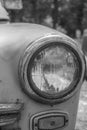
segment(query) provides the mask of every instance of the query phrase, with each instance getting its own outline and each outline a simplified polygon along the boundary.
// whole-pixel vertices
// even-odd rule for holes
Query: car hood
[[[1,24],[0,27],[0,56],[4,57],[6,59],[13,58],[13,55],[14,57],[17,53],[18,52],[20,51],[20,47],[21,49],[21,50],[25,48],[33,41],[37,39],[46,35],[46,36],[50,34],[57,34],[62,37],[65,37],[66,39],[67,36],[57,31],[47,27],[40,25],[35,24],[23,23],[16,23],[12,24],[10,23],[8,24]],[[69,36],[68,39],[70,39]]]
[[[56,32],[55,30],[51,29],[48,28],[40,25],[33,24],[23,23],[18,23],[12,24],[8,23],[10,24],[0,24],[0,56],[4,57],[6,59],[10,58],[13,55],[17,54],[17,50],[18,52],[20,48],[26,48],[26,46],[30,44],[30,43],[36,39],[38,39],[38,38],[48,34],[51,33]]]

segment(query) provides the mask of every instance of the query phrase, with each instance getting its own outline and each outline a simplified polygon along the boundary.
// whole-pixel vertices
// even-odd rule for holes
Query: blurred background
[[[11,22],[26,22],[42,24],[56,29],[60,29],[72,37],[75,37],[79,30],[80,31],[82,35],[84,29],[87,28],[87,0],[0,0],[2,1],[6,2],[5,3],[9,1],[9,4],[11,3],[12,5],[12,1],[17,1],[15,5],[19,3],[19,8],[15,7],[14,6],[15,10],[9,9],[7,6],[7,10],[8,10],[10,14]],[[11,5],[7,5],[9,6]]]
[[[82,41],[81,42],[84,32],[84,31],[87,27],[87,0],[4,0],[0,0],[5,7],[9,13],[11,23],[12,22],[22,22],[35,23],[44,25],[55,29],[67,34],[68,35],[73,38],[80,41],[80,44]],[[14,2],[15,1],[15,5]],[[81,44],[79,45],[81,46]]]
[[[79,41],[78,44],[79,47],[82,47],[82,43],[84,35],[86,35],[87,37],[87,0],[0,0],[2,4],[5,8],[9,14],[10,18],[10,22],[19,22],[34,23],[44,25],[57,30],[64,33],[78,41]],[[76,126],[76,130],[87,130],[87,82],[84,82],[82,88],[80,96],[80,98],[78,112]]]

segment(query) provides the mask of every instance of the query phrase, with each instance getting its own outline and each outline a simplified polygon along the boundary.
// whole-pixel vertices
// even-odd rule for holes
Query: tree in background
[[[11,21],[14,22],[27,22],[40,24],[44,24],[45,19],[51,19],[53,20],[48,20],[49,22],[47,25],[49,24],[49,27],[51,24],[49,23],[52,22],[52,27],[56,29],[60,26],[66,30],[68,35],[72,37],[75,37],[76,30],[80,30],[82,33],[84,28],[87,28],[87,1],[85,0],[22,0],[23,2],[23,9],[21,10],[12,10],[8,11],[10,12]]]
[[[81,31],[82,33],[83,31],[82,23],[83,19],[84,9],[85,1],[83,0],[77,0],[73,1],[75,0],[70,0],[69,8],[70,10],[70,14],[72,14],[73,23],[72,21],[71,25],[72,23],[74,27],[73,30],[74,28],[73,32],[74,30],[74,35],[77,29]]]
[[[55,29],[56,29],[58,22],[58,13],[59,1],[57,0],[53,0],[53,4],[52,2],[53,6],[52,13],[53,27]]]
[[[82,27],[83,29],[87,29],[87,0],[84,0],[84,4],[83,15]]]
[[[17,21],[25,22],[29,22],[34,23],[42,24],[47,15],[50,15],[51,11],[51,0],[23,0],[23,9],[19,11],[15,11],[16,13],[15,18],[16,16],[18,20]]]

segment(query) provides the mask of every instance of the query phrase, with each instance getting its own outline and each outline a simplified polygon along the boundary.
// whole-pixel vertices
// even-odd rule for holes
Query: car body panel
[[[30,117],[34,114],[45,111],[54,110],[61,111],[59,112],[64,112],[68,113],[69,119],[68,126],[63,129],[66,130],[73,130],[75,126],[77,110],[79,97],[80,89],[78,89],[78,92],[74,94],[74,96],[62,103],[55,105],[52,106],[50,105],[41,104],[32,100],[32,99],[25,94],[21,88],[21,87],[18,75],[18,67],[20,58],[24,52],[27,46],[37,39],[42,38],[40,37],[46,36],[52,34],[56,34],[60,37],[64,37],[69,40],[69,38],[72,42],[76,43],[68,37],[63,34],[59,33],[59,32],[49,28],[41,26],[41,25],[17,23],[18,24],[6,24],[0,25],[0,102],[3,103],[8,103],[12,102],[13,103],[20,102],[24,103],[24,110],[22,111],[20,120],[18,122],[18,127],[19,127],[23,130],[30,130],[29,127],[29,123]],[[80,88],[83,81],[82,81],[78,84],[78,88]],[[6,127],[6,129],[9,129],[9,127]]]

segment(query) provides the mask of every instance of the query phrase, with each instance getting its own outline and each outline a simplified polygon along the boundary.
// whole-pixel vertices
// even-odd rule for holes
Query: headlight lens
[[[56,44],[51,45],[53,46],[48,46],[42,49],[43,50],[38,50],[32,57],[28,66],[27,75],[28,81],[32,83],[33,88],[34,88],[46,94],[51,95],[56,95],[61,92],[66,91],[70,88],[70,86],[76,78],[77,74],[79,68],[77,58],[72,51],[68,48],[64,46]]]

